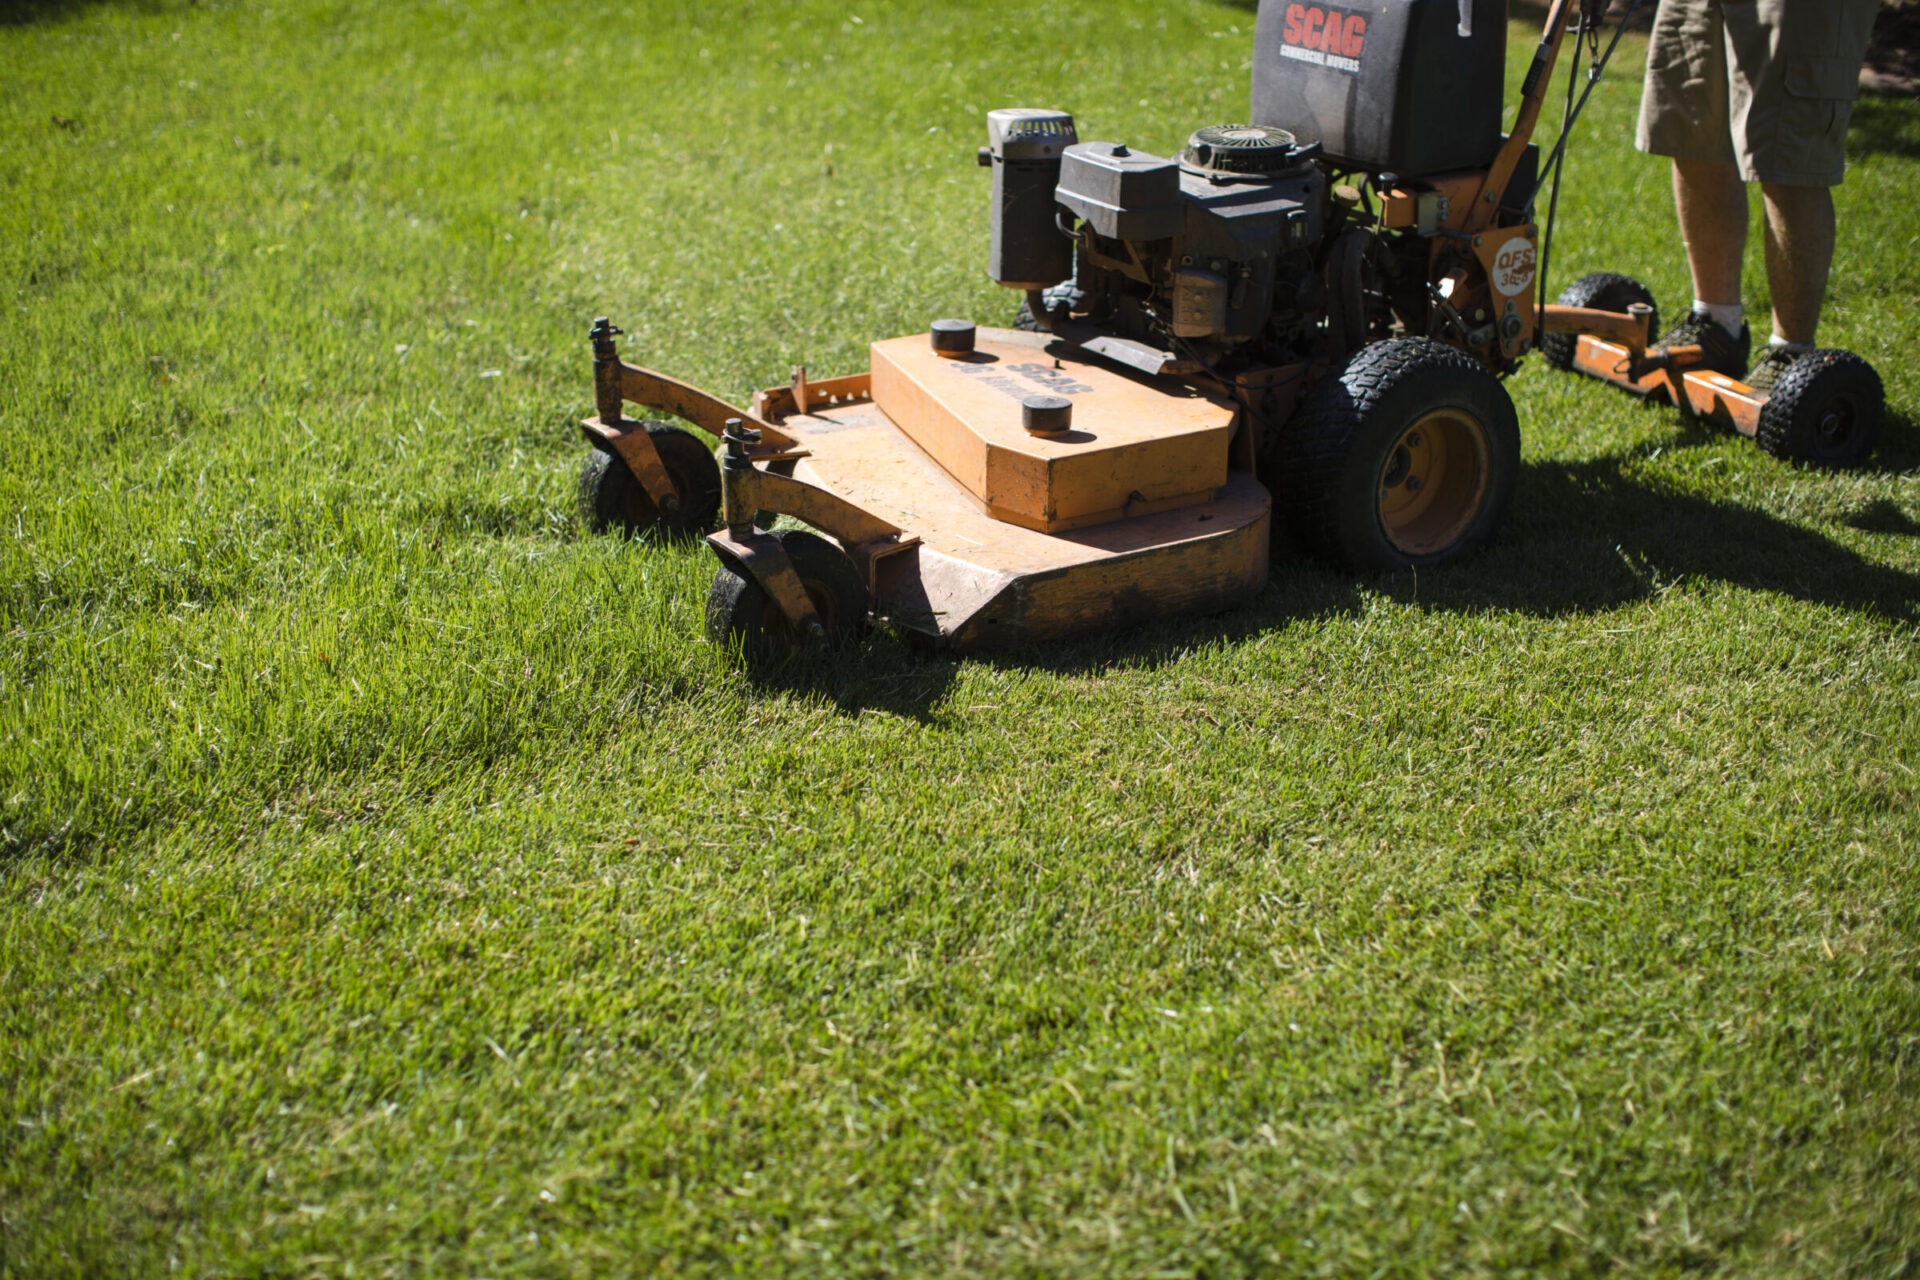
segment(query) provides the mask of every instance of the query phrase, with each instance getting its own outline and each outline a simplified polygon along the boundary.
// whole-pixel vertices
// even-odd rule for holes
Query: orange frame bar
[[[1750,438],[1756,435],[1761,410],[1768,398],[1735,378],[1702,369],[1642,368],[1644,357],[1599,337],[1582,334],[1573,361],[1574,370],[1625,388],[1638,395],[1662,395],[1688,415],[1722,424]]]

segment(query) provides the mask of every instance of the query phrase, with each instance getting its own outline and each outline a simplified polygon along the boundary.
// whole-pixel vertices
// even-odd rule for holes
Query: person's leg
[[[1797,346],[1810,346],[1814,340],[1835,246],[1835,211],[1830,189],[1823,186],[1795,186],[1769,183],[1762,186],[1766,228],[1765,243],[1767,276],[1772,299],[1773,333],[1776,340]]]
[[[1657,353],[1677,348],[1702,347],[1705,367],[1734,378],[1745,372],[1752,347],[1741,301],[1741,269],[1747,234],[1747,188],[1734,162],[1674,157],[1673,164],[1674,200],[1693,286],[1693,301],[1689,311],[1650,348]]]
[[[1742,263],[1746,243],[1748,217],[1747,190],[1736,163],[1676,158],[1673,162],[1674,199],[1696,300],[1716,306],[1740,306]]]
[[[1765,220],[1766,267],[1772,306],[1772,342],[1745,379],[1755,389],[1768,391],[1794,356],[1813,345],[1835,248],[1835,213],[1830,188],[1842,180],[1845,169],[1844,140],[1858,81],[1858,70],[1878,8],[1876,0],[1834,0],[1814,5],[1795,0],[1757,0],[1722,8],[1730,82],[1730,128],[1742,174],[1761,183]]]
[[[1694,283],[1694,306],[1653,345],[1656,351],[1695,346],[1705,348],[1708,367],[1734,376],[1745,370],[1751,339],[1741,309],[1741,264],[1747,236],[1747,194],[1728,124],[1730,113],[1722,4],[1717,0],[1661,0],[1651,35],[1636,142],[1641,151],[1672,158],[1674,197],[1683,244]]]

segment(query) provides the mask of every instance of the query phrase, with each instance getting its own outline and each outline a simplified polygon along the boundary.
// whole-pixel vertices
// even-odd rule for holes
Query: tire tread
[[[1867,360],[1843,349],[1819,349],[1795,359],[1777,379],[1760,413],[1754,439],[1765,452],[1785,460],[1824,467],[1843,467],[1859,462],[1870,454],[1878,440],[1884,413],[1884,387],[1878,374]],[[1853,435],[1838,448],[1823,448],[1813,417],[1818,414],[1820,397],[1847,393],[1858,397],[1863,420]]]

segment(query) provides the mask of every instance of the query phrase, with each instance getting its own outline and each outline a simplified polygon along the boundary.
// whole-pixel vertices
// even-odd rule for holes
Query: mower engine
[[[989,144],[980,154],[995,176],[990,275],[1029,294],[1024,322],[1043,329],[1072,325],[1113,336],[1102,352],[1152,372],[1215,371],[1338,357],[1393,332],[1435,337],[1506,368],[1531,337],[1532,296],[1501,331],[1502,302],[1488,291],[1486,264],[1471,238],[1449,228],[1449,202],[1471,200],[1499,147],[1506,28],[1504,0],[1387,0],[1356,7],[1267,1],[1259,10],[1251,107],[1255,123],[1206,127],[1193,133],[1177,160],[1137,151],[1120,142],[1079,142],[1073,117],[1061,112],[1009,108],[988,114]],[[1502,210],[1505,225],[1528,223],[1533,165],[1527,162],[1509,185],[1521,207]]]
[[[1219,126],[1196,131],[1178,161],[1136,151],[1118,142],[1072,142],[1073,118],[1059,113],[1011,110],[990,114],[990,154],[998,177],[992,274],[1001,283],[1035,293],[1072,280],[1072,288],[1028,308],[1036,320],[1050,320],[1067,308],[1106,332],[1153,347],[1219,354],[1249,342],[1311,326],[1324,310],[1325,291],[1315,258],[1327,223],[1328,172],[1314,160],[1320,149],[1275,126]],[[1037,137],[1058,147],[1057,158],[1032,156]]]

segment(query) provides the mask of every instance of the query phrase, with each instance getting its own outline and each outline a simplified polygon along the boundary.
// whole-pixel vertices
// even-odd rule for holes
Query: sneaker
[[[1661,338],[1649,353],[1659,355],[1672,348],[1698,346],[1703,348],[1706,359],[1700,367],[1738,379],[1746,371],[1751,347],[1750,327],[1744,323],[1737,334],[1731,334],[1708,314],[1701,312],[1691,312]]]
[[[1770,394],[1778,380],[1796,360],[1808,352],[1780,346],[1768,345],[1742,380],[1753,390],[1764,395]]]

